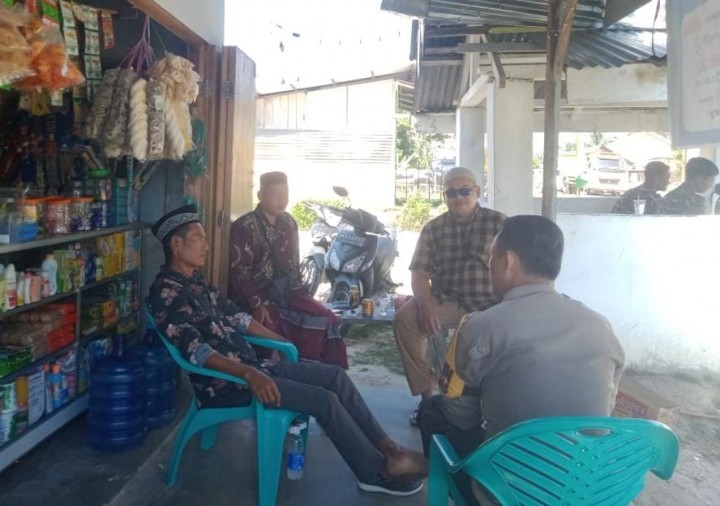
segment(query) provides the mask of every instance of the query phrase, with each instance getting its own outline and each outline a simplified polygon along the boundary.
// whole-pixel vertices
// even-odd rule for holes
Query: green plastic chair
[[[256,423],[257,453],[258,461],[258,505],[263,506],[275,506],[281,470],[284,440],[289,426],[295,419],[300,418],[307,424],[308,420],[306,415],[287,410],[275,409],[266,409],[263,404],[254,398],[248,406],[239,407],[198,409],[195,394],[192,400],[175,442],[172,459],[167,478],[167,485],[172,488],[176,481],[183,450],[190,439],[198,432],[202,432],[200,446],[203,450],[209,450],[214,446],[219,425],[224,422],[254,419]],[[159,330],[153,317],[146,306],[147,328],[155,332],[163,342],[175,362],[187,373],[209,376],[242,385],[247,383],[238,377],[192,364],[183,358],[179,351]],[[289,362],[298,362],[298,351],[292,344],[246,335],[242,337],[250,343],[282,352]],[[307,443],[307,425],[303,432],[303,438]]]
[[[672,476],[678,459],[679,445],[676,434],[663,424],[651,420],[634,419],[582,417],[536,419],[517,424],[487,441],[464,459],[460,460],[448,439],[441,435],[433,435],[430,454],[428,501],[429,506],[447,505],[449,493],[457,505],[466,505],[451,476],[463,472],[476,481],[502,506],[518,505],[569,506],[597,505],[618,506],[628,504],[642,491],[647,470],[666,481]]]

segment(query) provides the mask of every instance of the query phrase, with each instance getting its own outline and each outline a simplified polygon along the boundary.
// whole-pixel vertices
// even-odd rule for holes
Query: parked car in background
[[[644,179],[643,170],[612,168],[599,168],[585,172],[583,176],[587,182],[584,189],[585,193],[589,195],[599,195],[620,196],[628,190],[642,183]]]

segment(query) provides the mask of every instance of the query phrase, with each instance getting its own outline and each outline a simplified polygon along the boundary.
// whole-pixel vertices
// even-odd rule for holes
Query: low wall
[[[720,285],[720,271],[716,268],[720,245],[720,219],[708,217],[598,216],[560,214],[557,221],[565,233],[566,247],[562,271],[556,285],[559,290],[580,301],[607,317],[624,345],[629,366],[652,372],[669,372],[683,370],[710,370],[720,373],[720,321],[717,317]]]
[[[557,201],[557,213],[599,214],[611,213],[613,207],[618,197],[600,196],[582,196],[578,197],[568,196],[558,196]],[[535,213],[540,214],[542,207],[542,199],[534,196],[533,201],[533,208]]]
[[[648,372],[709,371],[720,373],[720,269],[716,269],[720,248],[720,217],[672,217],[559,214],[558,222],[564,232],[566,244],[562,271],[556,285],[558,290],[578,300],[607,317],[625,348],[628,366]],[[398,291],[411,294],[409,265],[418,236],[417,232],[399,232],[399,256],[394,264],[393,279],[405,285]],[[304,232],[301,251],[306,251],[310,244],[309,235]]]

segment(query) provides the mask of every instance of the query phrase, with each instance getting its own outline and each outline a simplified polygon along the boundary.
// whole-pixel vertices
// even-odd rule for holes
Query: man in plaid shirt
[[[492,293],[488,262],[489,248],[495,236],[501,229],[505,216],[498,212],[480,207],[478,203],[480,191],[473,172],[466,168],[456,167],[447,172],[444,179],[444,195],[448,211],[428,222],[422,229],[411,264],[413,298],[398,311],[393,322],[395,337],[412,394],[429,400],[438,381],[429,367],[427,356],[428,342],[433,334],[455,327],[464,314],[487,309],[497,302]],[[416,423],[416,411],[411,418],[411,423]]]

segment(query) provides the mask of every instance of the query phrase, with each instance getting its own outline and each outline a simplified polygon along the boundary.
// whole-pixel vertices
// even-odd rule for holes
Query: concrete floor
[[[99,454],[85,442],[83,417],[79,417],[16,464],[0,475],[0,504],[24,505],[51,504],[55,506],[126,506],[147,504],[180,506],[191,505],[215,506],[256,504],[257,496],[254,429],[251,423],[240,422],[226,425],[220,430],[216,447],[208,453],[199,449],[197,438],[189,444],[184,453],[177,485],[169,490],[164,482],[179,415],[172,426],[152,432],[141,447],[116,454]],[[412,506],[426,504],[425,490],[409,498],[398,498],[361,492],[356,485],[356,480],[316,422],[311,421],[304,478],[297,482],[291,482],[282,475],[278,497],[278,505],[400,505]],[[419,432],[408,424],[407,417],[415,403],[406,388],[366,386],[360,385],[363,396],[389,434],[407,447],[420,448]],[[188,388],[182,388],[180,404],[184,406],[188,403]]]

